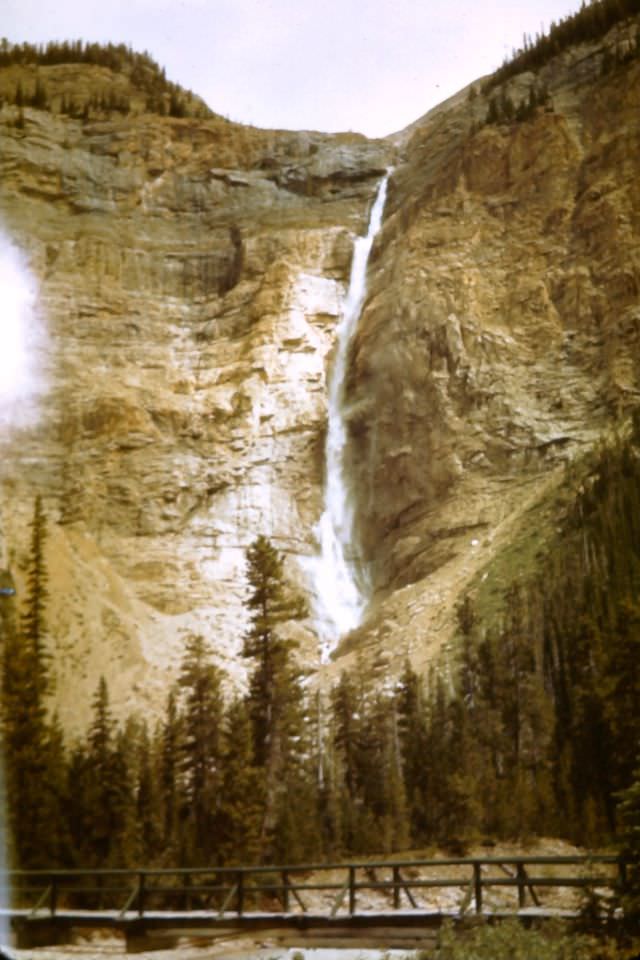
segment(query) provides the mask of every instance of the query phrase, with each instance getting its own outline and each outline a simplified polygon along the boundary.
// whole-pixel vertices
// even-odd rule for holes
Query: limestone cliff
[[[635,29],[628,24],[611,31],[604,44],[571,48],[538,73],[515,76],[499,93],[514,104],[527,103],[531,87],[546,87],[549,101],[525,121],[486,125],[487,100],[469,89],[427,116],[400,139],[404,155],[395,175],[391,209],[378,247],[368,306],[361,321],[352,368],[353,426],[352,471],[361,494],[361,526],[365,554],[372,556],[380,602],[372,632],[383,650],[406,650],[423,665],[451,630],[455,601],[515,536],[545,535],[540,523],[546,495],[564,479],[566,462],[575,461],[638,404],[640,398],[638,337],[640,330],[640,63],[631,57],[613,73],[602,74],[605,59],[634,45]]]
[[[544,68],[543,76],[519,75],[507,87],[517,101],[542,79],[550,92],[548,104],[520,123],[486,124],[487,98],[462,93],[395,137],[373,142],[359,136],[263,131],[234,125],[218,117],[174,119],[145,114],[86,122],[27,107],[22,126],[11,104],[0,110],[0,222],[26,251],[37,274],[48,331],[48,391],[38,425],[3,439],[2,555],[21,592],[33,496],[41,492],[49,519],[50,633],[62,719],[69,728],[84,724],[100,672],[108,677],[116,708],[160,704],[175,673],[187,632],[203,632],[222,666],[235,674],[243,620],[243,550],[258,533],[266,533],[286,555],[289,575],[306,585],[301,559],[315,550],[313,528],[321,509],[326,376],[356,233],[363,232],[379,178],[389,162],[395,164],[384,226],[372,257],[369,294],[353,350],[350,379],[350,460],[364,554],[372,563],[375,591],[368,622],[344,643],[329,673],[351,663],[359,650],[424,665],[448,641],[459,596],[521,532],[529,512],[562,478],[565,464],[593,445],[638,402],[640,297],[640,66],[637,59],[602,77],[603,45],[571,49]],[[317,667],[317,640],[310,620],[295,627],[308,669]],[[604,44],[620,43],[621,27]]]

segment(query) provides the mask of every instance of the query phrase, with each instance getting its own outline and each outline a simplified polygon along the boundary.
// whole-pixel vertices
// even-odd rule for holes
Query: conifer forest
[[[18,599],[8,569],[0,575],[0,729],[4,746],[9,866],[20,869],[183,867],[310,863],[414,851],[443,851],[461,857],[476,844],[555,837],[592,850],[605,849],[631,854],[629,877],[636,917],[640,898],[640,410],[633,397],[595,451],[563,460],[564,479],[549,496],[550,529],[522,534],[515,549],[476,577],[456,609],[456,635],[422,675],[398,648],[327,683],[310,672],[286,625],[308,616],[305,604],[286,574],[283,557],[262,530],[255,530],[245,556],[245,632],[236,638],[245,674],[241,685],[217,664],[215,635],[190,634],[161,716],[115,717],[107,677],[97,678],[88,728],[70,737],[51,708],[53,685],[49,572],[45,558],[50,519],[39,495],[33,502],[25,586]],[[117,113],[192,118],[215,117],[198,98],[171,83],[147,53],[78,42],[41,46],[0,44],[0,67],[77,63],[106,67],[127,76],[127,96],[94,86],[74,99],[47,89],[34,70],[0,96],[21,126],[24,107],[45,110],[86,122]],[[503,82],[525,70],[535,71],[572,44],[601,37],[614,23],[640,13],[639,0],[604,0],[589,4],[521,49],[481,86],[488,103],[477,123],[497,144],[500,124],[521,124],[554,107],[548,89],[536,79],[518,104],[510,101]],[[215,296],[235,289],[242,267],[243,236],[233,227],[227,247],[229,264]],[[628,45],[602,59],[602,76],[640,59],[640,33],[635,25]],[[216,189],[247,191],[254,181],[208,168]],[[307,192],[306,187],[288,186],[287,205]],[[623,278],[636,298],[637,284],[629,272]],[[276,191],[276,175],[259,189]],[[634,344],[640,324],[635,308]]]
[[[168,696],[164,718],[152,728],[138,715],[117,724],[110,711],[108,684],[101,678],[94,695],[91,723],[82,739],[68,743],[46,708],[49,676],[43,638],[46,629],[47,570],[42,557],[48,524],[39,499],[34,503],[27,605],[19,623],[12,616],[10,602],[3,605],[2,719],[6,750],[12,863],[21,867],[64,866],[190,865],[305,861],[442,846],[456,854],[483,837],[522,839],[553,834],[591,847],[608,843],[637,845],[640,723],[640,502],[640,417],[630,433],[601,450],[582,478],[566,478],[575,489],[554,542],[539,556],[535,575],[514,578],[500,596],[500,613],[487,623],[470,595],[459,608],[457,655],[421,677],[407,663],[398,682],[385,683],[382,662],[377,672],[345,674],[329,693],[315,691],[304,682],[293,645],[281,634],[280,624],[305,612],[284,578],[282,560],[268,539],[259,535],[246,554],[248,626],[242,644],[249,677],[245,694],[232,695],[221,671],[211,663],[203,637],[192,635],[186,646],[177,684]]]

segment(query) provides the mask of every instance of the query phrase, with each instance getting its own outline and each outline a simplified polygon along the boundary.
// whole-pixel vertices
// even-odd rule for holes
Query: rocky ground
[[[259,942],[239,939],[235,939],[199,946],[187,943],[175,949],[136,954],[143,960],[413,960],[418,951],[408,950],[385,950],[381,949],[320,947],[305,948],[285,946],[267,938]],[[115,940],[106,940],[101,943],[78,943],[58,950],[42,949],[30,951],[13,951],[17,960],[68,960],[75,957],[79,960],[100,960],[104,958],[124,958],[129,956],[123,949],[123,944]]]

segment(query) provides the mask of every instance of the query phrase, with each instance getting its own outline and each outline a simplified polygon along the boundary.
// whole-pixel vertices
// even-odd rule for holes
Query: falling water
[[[356,330],[366,292],[367,265],[374,239],[381,226],[389,175],[389,171],[381,181],[371,212],[367,234],[355,240],[349,287],[341,320],[337,328],[335,357],[328,385],[328,416],[325,458],[324,510],[317,529],[320,552],[313,562],[315,613],[325,658],[340,637],[361,622],[368,601],[369,585],[367,573],[354,548],[354,505],[346,474],[344,456],[347,437],[347,411],[345,389],[350,343]]]

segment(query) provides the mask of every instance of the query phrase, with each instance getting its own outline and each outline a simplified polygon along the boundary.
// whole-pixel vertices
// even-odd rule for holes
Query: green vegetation
[[[132,108],[132,96],[141,104],[137,112],[145,111],[173,117],[209,117],[214,115],[199,98],[166,79],[165,71],[146,53],[138,53],[123,44],[101,44],[78,41],[51,42],[46,45],[12,44],[3,39],[0,43],[0,69],[12,67],[54,67],[73,64],[103,67],[126,81],[127,92],[117,91],[104,80],[102,90],[93,90],[87,97],[76,93],[64,95],[56,100],[58,112],[85,120],[115,113],[128,114]],[[4,102],[46,110],[52,109],[53,98],[48,89],[45,76],[37,75],[30,81],[29,89],[22,80],[18,81],[12,93],[5,93]]]
[[[312,773],[309,767],[308,725],[306,721],[300,675],[292,656],[295,646],[280,629],[282,625],[305,614],[303,601],[287,590],[282,559],[266,537],[260,535],[247,552],[247,575],[250,591],[248,600],[249,626],[244,638],[243,655],[250,663],[249,691],[245,702],[251,731],[252,766],[258,773],[262,791],[263,807],[259,846],[276,860],[296,851],[303,857],[303,850],[313,848],[313,835],[302,838],[303,826],[308,817],[314,820],[313,793],[308,788]],[[296,815],[292,816],[291,805],[295,799]]]
[[[622,845],[622,852],[637,861],[628,868],[627,887],[623,897],[623,907],[626,913],[640,917],[640,752],[638,760],[632,774],[630,785],[619,793],[619,814],[621,823]]]
[[[486,124],[495,124],[516,122],[518,123],[526,121],[533,117],[539,107],[546,107],[549,103],[549,93],[546,87],[542,85],[538,86],[532,84],[528,97],[516,106],[504,88],[499,96],[495,95],[490,98],[486,120]]]
[[[527,929],[515,920],[501,923],[494,926],[483,924],[463,933],[447,926],[440,935],[438,947],[429,960],[613,960],[634,955],[628,951],[631,945],[621,945],[612,940],[603,940],[584,934],[569,932],[559,923],[548,923],[540,928]]]
[[[526,71],[538,72],[552,59],[574,44],[600,40],[615,24],[640,13],[640,0],[593,0],[588,4],[583,1],[580,11],[556,23],[552,23],[548,33],[536,36],[535,42],[528,36],[523,37],[523,48],[513,52],[512,57],[508,60],[483,83],[482,92],[490,98],[485,123],[490,125],[520,123],[533,118],[540,107],[552,111],[552,102],[547,87],[537,79],[532,85],[526,98],[516,104],[508,93],[506,84],[509,79]],[[640,57],[640,26],[630,44],[617,46],[615,51],[607,50],[602,57],[601,71],[604,76],[620,66]],[[478,93],[472,86],[468,100],[473,103]]]
[[[601,39],[615,24],[640,13],[640,0],[592,0],[588,3],[583,0],[580,10],[576,13],[551,24],[548,34],[537,35],[534,42],[528,35],[524,39],[523,48],[514,52],[511,58],[489,77],[484,86],[483,92],[488,92],[511,77],[528,70],[537,71],[553,58],[572,45]],[[636,56],[638,45],[636,40]]]
[[[4,617],[3,731],[11,752],[8,774],[14,861],[25,866],[189,865],[297,861],[388,853],[440,844],[457,854],[481,838],[523,839],[549,834],[591,846],[613,843],[633,855],[639,854],[640,626],[640,419],[638,415],[625,433],[567,474],[564,514],[551,525],[537,555],[529,550],[527,563],[491,589],[491,601],[467,597],[458,610],[458,659],[421,678],[408,663],[393,685],[385,681],[386,662],[342,675],[329,695],[309,694],[296,665],[291,623],[305,611],[287,581],[282,558],[267,538],[258,536],[247,552],[247,625],[242,650],[249,669],[245,694],[225,696],[225,680],[202,636],[188,639],[177,684],[168,699],[164,720],[152,732],[136,717],[118,725],[111,714],[107,684],[101,679],[94,699],[92,720],[84,740],[69,747],[43,709],[48,677],[42,639],[46,631],[45,516],[39,500],[34,511],[27,596],[20,630]],[[623,901],[629,914],[637,913],[639,875],[631,866]]]
[[[13,615],[5,616],[2,658],[2,694],[3,716],[2,732],[6,756],[7,794],[9,798],[9,830],[15,857],[27,866],[35,866],[41,856],[55,854],[47,829],[47,818],[51,814],[52,790],[58,788],[61,751],[46,716],[46,697],[49,687],[49,676],[44,649],[46,626],[44,616],[47,597],[47,576],[44,558],[46,526],[41,499],[35,501],[31,530],[31,550],[24,615],[19,627]],[[48,780],[52,789],[43,791],[40,786]]]

